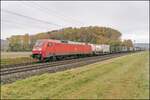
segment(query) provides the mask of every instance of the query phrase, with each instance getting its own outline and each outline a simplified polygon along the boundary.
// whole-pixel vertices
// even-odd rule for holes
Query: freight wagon
[[[92,49],[93,54],[97,55],[98,54],[106,54],[110,52],[110,46],[108,45],[103,44],[99,45],[95,44],[90,44]]]
[[[129,51],[127,50],[129,49],[125,46],[122,46],[122,50],[120,51],[125,52]]]
[[[122,52],[122,46],[110,46],[110,53],[117,53]]]

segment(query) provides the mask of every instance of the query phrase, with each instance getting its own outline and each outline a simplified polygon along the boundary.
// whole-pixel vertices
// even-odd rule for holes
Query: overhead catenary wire
[[[54,17],[54,15],[53,16],[50,14],[50,12],[45,9],[44,9],[38,6],[39,6],[34,4],[33,6],[29,6],[29,5],[27,5],[26,3],[19,2],[24,6],[29,8],[34,8],[39,11],[38,12],[40,11],[44,14],[46,13],[47,16],[51,16],[51,17]],[[65,22],[68,20],[63,19],[63,21],[65,21]],[[55,16],[60,18],[61,16]],[[64,26],[67,26],[67,25],[64,25]],[[33,7],[34,6],[34,7]],[[39,10],[38,10],[39,9]]]
[[[30,27],[31,26],[36,27],[37,26],[43,28],[45,27],[39,26],[37,24],[33,26],[33,25],[25,23],[20,23],[8,20],[6,20],[2,19],[3,24],[4,23],[8,23],[8,24],[20,26],[21,24],[21,26],[28,25],[25,27]]]
[[[74,18],[70,16],[67,16],[63,14],[62,13],[55,10],[51,8],[46,7],[44,6],[45,7],[40,7],[40,5],[39,4],[35,2],[30,2],[32,3],[37,6],[37,7],[46,11],[49,13],[49,11],[53,12],[54,13],[58,16],[62,18],[64,20],[68,22],[69,22],[73,23],[71,22],[78,24],[84,25],[84,23],[80,21],[79,21]]]
[[[3,22],[6,23],[8,27],[18,28],[16,29],[18,30],[26,30],[26,34],[27,32],[28,34],[27,30],[30,28],[24,27],[24,25],[20,24],[22,25],[17,24],[13,25],[15,24],[8,21]],[[3,28],[3,25],[0,27]],[[42,31],[45,32],[47,31]],[[37,29],[37,28],[36,27],[36,29]]]
[[[25,15],[11,11],[4,9],[0,9],[3,11],[7,13],[21,17],[28,19],[33,20],[37,22],[39,22],[50,25],[60,27],[64,27],[62,26],[58,24],[57,24],[47,21],[35,18]]]
[[[47,29],[43,26],[38,25],[40,24],[32,24],[22,23],[18,23],[20,22],[10,20],[2,19],[2,23],[7,23],[11,25],[15,25],[20,27],[27,26],[23,28],[27,29],[27,27],[31,27],[32,25],[32,28],[38,28],[36,27],[40,28],[39,27],[43,29],[43,28]]]

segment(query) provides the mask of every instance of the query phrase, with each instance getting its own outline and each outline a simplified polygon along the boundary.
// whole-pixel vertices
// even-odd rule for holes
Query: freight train
[[[87,56],[100,55],[114,53],[126,52],[133,51],[138,51],[142,49],[138,48],[134,48],[132,47],[128,48],[125,46],[112,46],[105,44],[99,44],[101,45],[95,44],[85,43],[77,42],[62,40],[43,39],[42,40],[38,40],[35,44],[32,51],[32,58],[39,61],[46,61],[51,60],[62,59],[66,57],[80,57]]]

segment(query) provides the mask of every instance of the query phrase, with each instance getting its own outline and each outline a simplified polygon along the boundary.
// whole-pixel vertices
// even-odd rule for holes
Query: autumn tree
[[[97,44],[104,44],[115,45],[117,46],[122,44],[121,41],[120,36],[121,38],[121,33],[117,30],[108,27],[90,26],[88,27],[72,28],[73,27],[64,28],[59,30],[55,30],[41,33],[37,33],[36,35],[29,35],[27,34],[23,35],[19,35],[13,36],[8,39],[9,41],[9,46],[10,50],[15,51],[27,51],[32,49],[34,44],[35,44],[36,40],[43,39],[52,39],[63,40],[67,40],[81,42]],[[132,46],[132,41],[125,41],[123,44],[125,45]]]
[[[128,40],[124,40],[122,44],[123,45],[129,47],[127,48],[133,47],[133,44],[131,40],[129,38]]]
[[[26,34],[22,36],[23,44],[22,42],[22,46],[23,48],[21,49],[27,51],[30,50],[30,38],[28,34]]]

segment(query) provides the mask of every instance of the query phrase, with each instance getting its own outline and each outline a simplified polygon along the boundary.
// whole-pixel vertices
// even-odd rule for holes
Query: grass
[[[11,84],[2,85],[1,88],[1,98],[4,99],[15,99],[19,98],[26,99],[59,99],[68,99],[66,98],[73,99],[120,99],[148,99],[149,97],[149,56],[148,58],[149,52],[139,52],[141,53],[137,53],[109,60],[88,65],[84,67],[69,70],[61,72],[59,72],[51,74],[45,74],[38,76],[33,76],[33,77],[18,81]]]
[[[2,66],[5,65],[17,64],[24,63],[32,61],[32,58],[28,57],[21,57],[19,58],[13,58],[1,59],[1,64]]]
[[[30,58],[31,52],[1,52],[1,65],[8,65],[15,64],[24,63],[32,61],[32,60],[31,56]]]

